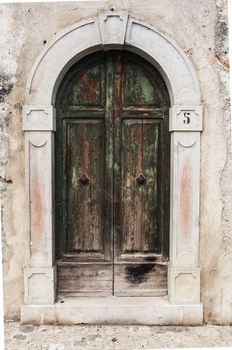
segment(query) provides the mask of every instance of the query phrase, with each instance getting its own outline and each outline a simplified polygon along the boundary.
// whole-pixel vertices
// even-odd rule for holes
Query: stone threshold
[[[168,297],[120,297],[112,296],[110,297],[68,297],[60,299],[58,298],[56,303],[51,305],[27,305],[23,304],[21,307],[21,324],[59,324],[63,325],[86,324],[91,324],[128,325],[163,325],[190,326],[202,325],[203,321],[203,304],[189,305],[175,305],[170,303]]]

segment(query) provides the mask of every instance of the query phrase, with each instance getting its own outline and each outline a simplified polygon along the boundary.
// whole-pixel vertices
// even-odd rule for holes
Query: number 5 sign
[[[191,112],[184,112],[184,116],[183,123],[185,124],[189,124],[190,122]]]
[[[169,117],[169,130],[172,131],[201,131],[202,129],[202,106],[183,106],[175,105],[170,108]]]

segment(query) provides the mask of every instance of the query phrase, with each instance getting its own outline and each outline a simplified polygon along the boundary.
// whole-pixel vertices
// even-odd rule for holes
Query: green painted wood
[[[105,156],[104,151],[105,147],[104,126],[104,120],[72,120],[72,121],[65,119],[64,128],[67,134],[66,147],[64,151],[66,154],[66,177],[67,181],[66,186],[66,196],[67,196],[65,212],[67,213],[67,241],[68,252],[103,252],[103,241],[102,232],[104,232],[103,200],[104,194],[104,166]],[[85,176],[87,182],[81,182],[82,176]]]
[[[101,105],[101,65],[97,65],[90,68],[83,72],[80,76],[76,78],[74,83],[69,91],[67,98],[68,106],[84,105],[83,106],[89,105],[93,106],[97,105]]]
[[[105,260],[112,262],[112,275],[113,273],[113,231],[114,227],[113,216],[113,194],[114,196],[113,182],[114,180],[112,175],[114,163],[113,162],[114,138],[113,111],[113,103],[114,87],[113,89],[114,70],[113,59],[111,55],[106,54],[104,55],[105,69],[105,84],[106,88],[105,95],[105,142],[106,146],[105,169],[105,176],[104,180],[105,186],[105,199],[103,204],[104,208],[105,218],[105,235],[104,240]],[[112,290],[113,288],[113,280],[112,282]]]
[[[58,275],[60,279],[59,287],[61,291],[68,290],[84,296],[89,291],[98,293],[104,284],[104,295],[112,292],[119,295],[135,295],[158,295],[165,293],[166,277],[166,266],[159,269],[157,264],[164,263],[168,258],[169,232],[169,190],[170,138],[168,128],[168,118],[169,96],[164,82],[158,71],[143,59],[131,53],[122,51],[110,51],[97,53],[86,58],[70,69],[60,87],[57,95],[56,172],[56,251],[58,262]],[[81,271],[85,271],[83,278],[77,288],[74,275],[71,279],[72,272],[78,271],[78,278],[82,278]],[[76,270],[65,265],[71,263],[77,266]],[[81,263],[88,267],[78,269]],[[88,275],[88,270],[97,272]],[[98,263],[101,273],[98,277]],[[133,280],[136,285],[132,288]]]
[[[158,243],[159,209],[158,201],[159,177],[159,162],[160,154],[159,143],[160,133],[159,126],[160,122],[156,120],[137,120],[125,120],[122,125],[122,158],[121,162],[122,172],[122,210],[123,214],[122,227],[123,234],[122,249],[122,253],[147,252],[157,253],[161,251]],[[140,175],[144,179],[145,183],[140,184],[139,179]]]
[[[121,120],[122,112],[122,58],[120,52],[115,52],[114,55],[114,82],[113,80],[114,88],[113,113],[114,125],[114,150],[113,154],[114,168],[113,170],[114,184],[114,238],[113,243],[114,257],[114,264],[117,259],[118,249],[121,245],[123,237],[122,226],[122,214],[123,216],[121,205],[121,188],[122,184],[121,171],[121,146],[122,148],[121,139],[121,134],[122,130],[121,128],[122,118]]]
[[[147,75],[145,70],[138,66],[133,64],[125,63],[123,67],[124,71],[123,78],[123,106],[139,106],[143,107],[148,106],[156,106],[160,107],[162,105],[162,101],[160,101],[159,95],[155,86],[153,86],[151,81]]]

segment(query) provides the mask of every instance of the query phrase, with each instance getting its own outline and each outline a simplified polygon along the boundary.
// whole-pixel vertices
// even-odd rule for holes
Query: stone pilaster
[[[200,132],[202,129],[202,106],[178,106],[174,105],[170,110],[171,150],[172,148],[171,161],[171,170],[170,231],[170,263],[168,273],[168,283],[169,297],[171,302],[177,304],[195,304],[200,303],[200,270],[198,266],[199,221],[199,198],[200,168]]]
[[[56,270],[54,266],[54,226],[54,212],[53,210],[54,192],[54,110],[51,106],[47,108],[31,106],[25,106],[24,111],[25,152],[26,178],[26,184],[28,200],[28,230],[27,253],[26,266],[24,270],[24,277],[25,291],[24,302],[27,304],[49,304],[54,303],[55,295]]]

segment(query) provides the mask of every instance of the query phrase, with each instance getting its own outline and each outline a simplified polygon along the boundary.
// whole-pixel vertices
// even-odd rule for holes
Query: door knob
[[[142,185],[146,184],[146,180],[147,181],[143,174],[141,174],[136,178],[138,179],[136,179],[138,184],[141,185]]]
[[[83,185],[84,185],[88,184],[89,180],[87,176],[86,175],[82,175],[79,179],[79,182]]]

